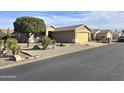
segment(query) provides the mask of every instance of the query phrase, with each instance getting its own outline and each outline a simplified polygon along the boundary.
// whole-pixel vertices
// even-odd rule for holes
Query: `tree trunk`
[[[3,45],[4,46],[4,50],[8,49],[7,48],[7,40],[4,40]]]
[[[30,45],[29,38],[27,38],[27,47],[31,46]]]
[[[31,46],[30,45],[30,39],[29,41],[30,37],[34,34],[30,33],[28,33],[27,36],[27,47]]]
[[[48,45],[49,44],[42,44],[43,50],[47,49]]]

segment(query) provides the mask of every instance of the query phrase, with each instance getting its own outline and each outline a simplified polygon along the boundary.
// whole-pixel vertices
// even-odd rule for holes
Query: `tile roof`
[[[108,32],[112,32],[112,31],[108,29],[106,30],[100,30],[99,34],[107,34]]]
[[[100,31],[100,29],[93,29],[92,28],[91,33],[97,33],[95,32]]]
[[[78,27],[81,26],[86,26],[83,24],[81,24],[79,25],[67,26],[63,27],[59,27],[55,28],[54,32],[55,31],[69,31],[74,30]]]
[[[99,36],[106,36],[108,32],[111,32],[111,30],[100,30],[100,32],[96,35]]]

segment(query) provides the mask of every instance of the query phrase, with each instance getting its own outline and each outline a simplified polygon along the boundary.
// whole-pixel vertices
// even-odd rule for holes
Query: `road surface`
[[[124,80],[124,43],[118,43],[116,44],[110,45],[88,50],[64,55],[48,59],[37,62],[27,64],[1,70],[0,71],[0,80],[6,80],[33,81],[115,81]]]

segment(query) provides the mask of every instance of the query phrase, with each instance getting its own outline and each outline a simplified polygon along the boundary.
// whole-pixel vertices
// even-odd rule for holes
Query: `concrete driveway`
[[[105,46],[88,50],[64,55],[48,59],[37,62],[27,64],[14,67],[1,70],[0,71],[0,80],[21,80],[34,80],[39,81],[37,80],[46,81],[109,81],[113,80],[116,81],[120,80],[124,80],[124,43],[116,43],[116,44]]]

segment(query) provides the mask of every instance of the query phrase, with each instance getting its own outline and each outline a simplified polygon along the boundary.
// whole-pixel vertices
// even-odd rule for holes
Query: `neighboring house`
[[[91,40],[96,40],[96,36],[100,31],[100,29],[92,29],[91,34]]]
[[[88,42],[91,38],[91,29],[85,25],[81,24],[80,25],[68,26],[62,27],[58,27],[56,28],[52,26],[48,26],[47,28],[46,35],[47,35],[56,41],[56,42],[61,43],[75,43],[84,44]]]
[[[113,41],[118,41],[118,39],[121,35],[121,33],[119,32],[113,32]]]
[[[3,37],[7,35],[7,34],[12,35],[14,31],[15,30],[11,29],[7,28],[9,29],[0,29],[0,37]]]
[[[111,42],[113,38],[113,35],[111,30],[100,30],[100,32],[96,34],[96,40],[104,42]]]

